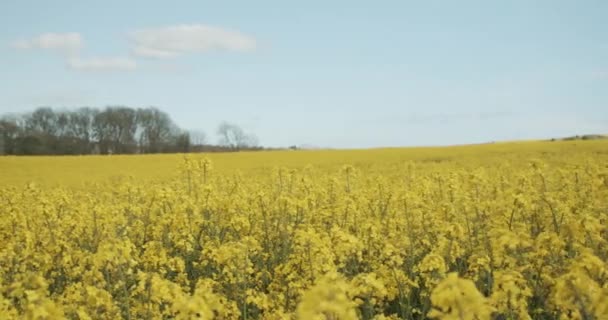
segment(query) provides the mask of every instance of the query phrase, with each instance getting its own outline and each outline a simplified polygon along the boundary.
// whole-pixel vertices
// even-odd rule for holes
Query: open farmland
[[[250,152],[246,153],[39,157],[0,157],[0,313],[4,318],[51,319],[404,319],[608,319],[608,140],[588,141],[522,142],[435,148]]]

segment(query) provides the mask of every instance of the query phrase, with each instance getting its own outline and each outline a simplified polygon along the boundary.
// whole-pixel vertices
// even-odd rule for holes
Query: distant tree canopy
[[[48,107],[41,107],[30,113],[0,117],[0,154],[15,155],[58,155],[81,154],[119,154],[184,152],[209,150],[214,151],[230,150],[230,147],[204,145],[204,133],[195,131],[195,144],[193,144],[189,132],[181,129],[174,123],[168,114],[156,108],[141,108],[137,109],[120,106],[111,106],[103,109],[83,108],[67,111],[58,111]]]
[[[220,138],[220,145],[228,147],[232,149],[237,150],[244,149],[257,146],[257,139],[254,135],[246,133],[242,128],[236,125],[226,122],[222,122],[218,128],[217,133]]]

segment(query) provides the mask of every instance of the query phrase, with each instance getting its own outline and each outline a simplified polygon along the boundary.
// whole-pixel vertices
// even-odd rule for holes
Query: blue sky
[[[306,145],[337,148],[458,144],[517,139],[544,138],[589,133],[608,133],[608,1],[302,1],[298,2],[280,1],[27,1],[7,0],[0,3],[0,114],[28,111],[40,106],[66,107],[124,105],[135,107],[156,106],[168,112],[181,128],[204,130],[213,142],[217,125],[226,119],[256,134],[263,146]]]

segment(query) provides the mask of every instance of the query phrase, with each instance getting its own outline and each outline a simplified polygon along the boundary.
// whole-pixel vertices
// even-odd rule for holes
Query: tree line
[[[228,123],[221,123],[217,132],[220,137],[220,144],[214,145],[206,143],[206,136],[201,132],[189,132],[178,127],[168,114],[156,108],[134,108],[119,106],[113,106],[102,109],[84,107],[73,110],[55,110],[49,107],[42,107],[31,112],[18,115],[5,115],[0,118],[0,154],[13,155],[58,155],[168,153],[202,151],[228,151],[260,149],[254,136],[246,133],[238,126]]]

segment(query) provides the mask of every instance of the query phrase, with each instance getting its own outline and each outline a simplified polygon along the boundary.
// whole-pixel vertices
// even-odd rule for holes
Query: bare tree
[[[257,146],[257,139],[253,134],[248,134],[238,125],[226,122],[222,122],[217,129],[217,133],[220,139],[219,142],[221,145],[229,147],[235,150],[239,150],[243,148],[248,148]]]
[[[22,129],[19,122],[19,119],[15,117],[4,117],[0,119],[0,154],[16,154],[16,146],[19,142],[17,140],[22,133]]]
[[[257,148],[257,140],[254,135],[244,131],[241,127],[235,124],[224,122],[219,126],[217,131],[221,146],[211,144],[202,130],[184,131],[175,124],[167,113],[155,108],[136,109],[120,106],[110,106],[103,109],[89,108],[84,107],[72,110],[54,110],[49,107],[39,108],[30,113],[0,116],[0,154],[22,155],[85,154],[95,153],[108,154],[115,153],[120,154],[143,153],[219,151],[249,149]]]
[[[95,136],[98,142],[102,154],[113,153],[134,153],[136,150],[135,134],[137,129],[137,115],[135,110],[125,107],[108,107],[96,115],[93,121]]]
[[[206,133],[200,130],[189,130],[189,134],[191,143],[195,146],[199,146],[207,144],[207,137]]]
[[[29,115],[26,119],[26,128],[30,133],[34,133],[39,134],[46,136],[55,136],[57,129],[57,114],[49,107],[42,107],[37,109]]]

